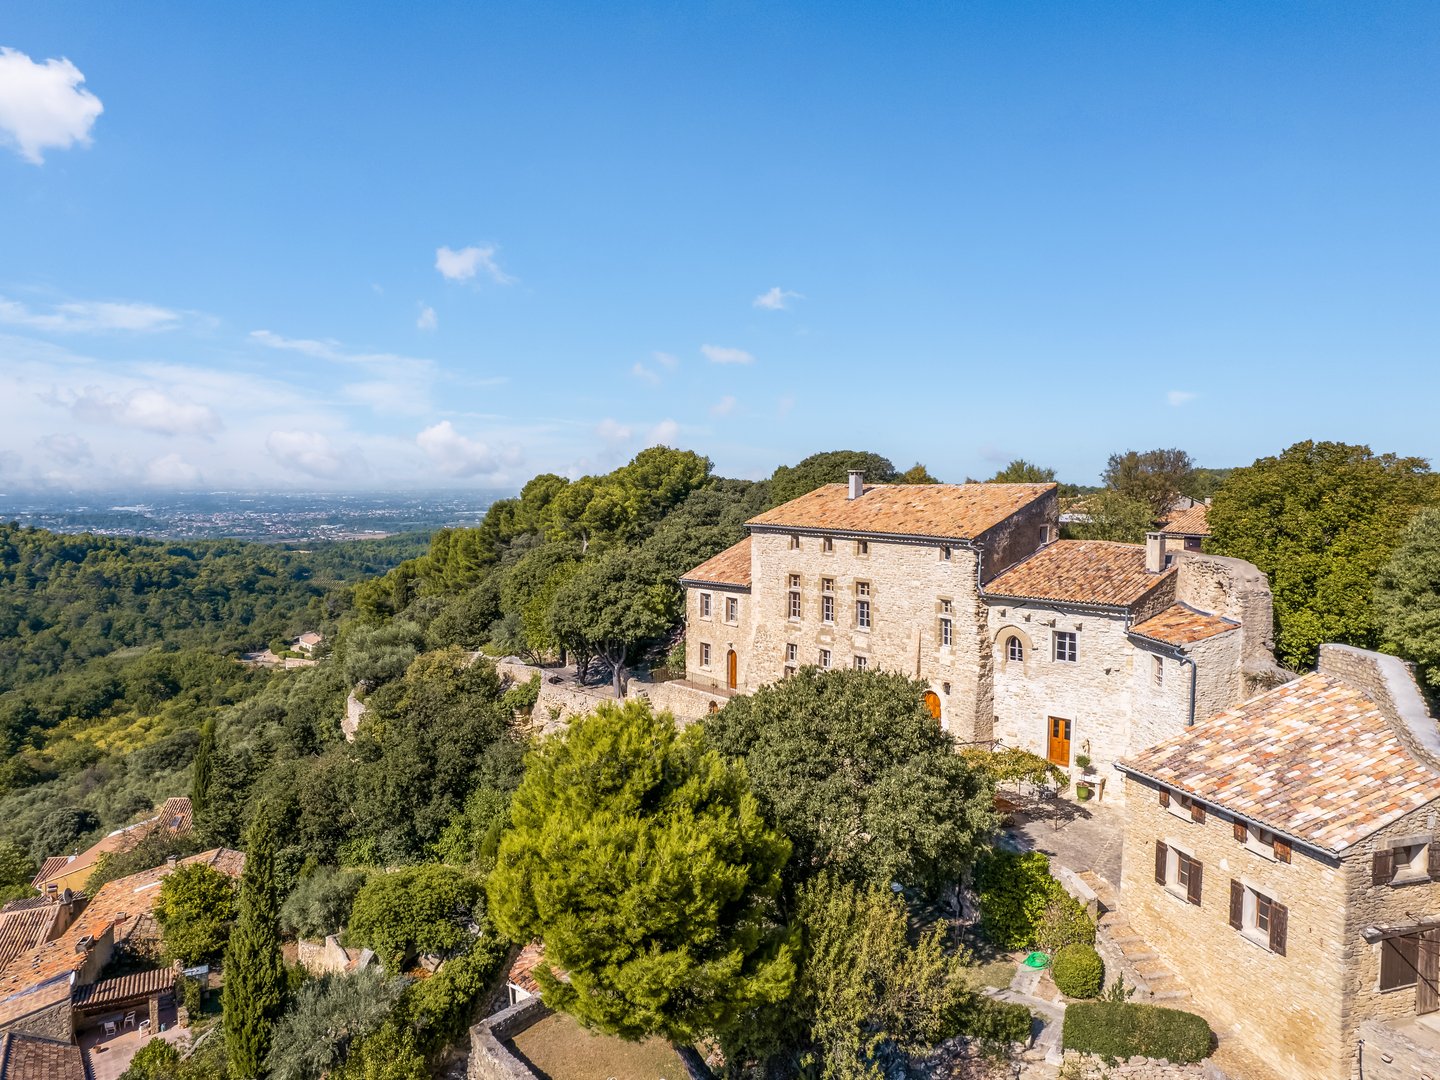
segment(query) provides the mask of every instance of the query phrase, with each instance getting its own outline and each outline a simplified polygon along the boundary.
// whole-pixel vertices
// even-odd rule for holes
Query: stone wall
[[[723,706],[727,698],[723,695],[711,693],[677,682],[645,682],[634,679],[627,688],[627,698],[643,698],[649,701],[655,711],[670,711],[681,724],[703,719],[709,714],[712,702],[717,708]]]
[[[1048,526],[1051,539],[1058,538],[1059,531],[1058,489],[1052,489],[1048,493],[1026,505],[997,525],[981,534],[976,541],[982,553],[981,579],[987,582],[1014,565],[1027,558],[1042,546],[1041,533],[1043,527]]]
[[[531,1080],[539,1076],[507,1046],[505,1041],[552,1013],[539,997],[531,997],[492,1015],[471,1028],[471,1044],[466,1076],[468,1080]]]
[[[1300,1080],[1347,1077],[1352,1056],[1343,1038],[1341,1018],[1347,875],[1339,860],[1321,858],[1296,845],[1290,864],[1268,860],[1234,839],[1233,821],[1219,812],[1206,813],[1203,824],[1178,816],[1159,804],[1158,787],[1127,777],[1127,824],[1123,851],[1122,906],[1132,927],[1171,965],[1215,1019],[1220,1034],[1233,1034],[1266,1059],[1278,1074]],[[1229,925],[1230,879],[1240,880],[1288,907],[1286,955],[1281,956]],[[1156,839],[1199,860],[1202,865],[1201,905],[1195,906],[1154,880]]]
[[[753,690],[767,680],[756,680],[753,669],[754,652],[753,645],[754,599],[749,591],[708,587],[686,589],[686,676],[690,681],[719,688],[728,687],[727,654],[735,651],[737,666],[737,690]],[[738,616],[733,621],[726,618],[726,599],[734,599]],[[711,602],[711,615],[702,615],[701,595],[709,595]],[[708,664],[702,662],[702,644],[710,645],[710,658]]]
[[[988,684],[981,684],[990,664],[984,610],[977,588],[977,551],[961,545],[950,546],[950,559],[943,558],[940,545],[870,539],[867,553],[860,554],[856,540],[835,537],[832,552],[824,552],[820,536],[801,536],[799,549],[790,549],[790,534],[758,531],[752,535],[752,663],[741,686],[745,690],[783,678],[788,643],[797,645],[799,666],[819,664],[821,649],[830,650],[833,667],[853,667],[857,656],[865,658],[869,668],[898,672],[925,680],[941,700],[941,724],[963,741],[989,737],[992,721]],[[871,629],[857,627],[856,602],[859,581],[870,585]],[[788,618],[788,575],[801,575],[802,618]],[[834,580],[834,623],[822,622],[822,579]],[[953,631],[950,647],[939,644],[942,600],[950,600]]]
[[[341,723],[342,731],[347,742],[353,742],[364,717],[369,707],[357,697],[358,687],[347,696],[344,716]]]
[[[1227,1074],[1211,1062],[1175,1064],[1160,1059],[1134,1058],[1113,1064],[1107,1064],[1095,1056],[1082,1054],[1072,1050],[1064,1052],[1059,1080],[1152,1080],[1229,1080]]]
[[[1440,1080],[1440,1033],[1419,1032],[1411,1028],[1368,1021],[1360,1025],[1357,1035],[1357,1076],[1363,1080]]]

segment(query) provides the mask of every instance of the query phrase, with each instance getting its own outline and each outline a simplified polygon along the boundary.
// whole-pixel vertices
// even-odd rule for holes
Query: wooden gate
[[[1432,928],[1421,932],[1418,948],[1416,1014],[1420,1015],[1440,1011],[1440,928]]]

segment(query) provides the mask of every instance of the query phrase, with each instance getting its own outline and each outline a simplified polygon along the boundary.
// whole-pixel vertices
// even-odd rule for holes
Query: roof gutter
[[[737,583],[716,581],[688,578],[680,578],[675,580],[683,587],[715,588],[748,593],[752,590],[750,585],[741,585]]]
[[[752,532],[778,533],[811,536],[827,536],[840,538],[898,540],[903,542],[948,545],[969,548],[983,547],[975,539],[932,535],[866,531],[861,530],[804,526],[790,526],[767,523],[758,525],[746,523],[746,527]]]
[[[1183,792],[1186,796],[1229,817],[1281,837],[1296,846],[1332,859],[1340,859],[1345,853],[1345,849],[1328,849],[1261,820],[1241,813],[1144,771],[1122,761],[1116,761],[1112,767],[1124,774],[1144,779],[1164,788]]]

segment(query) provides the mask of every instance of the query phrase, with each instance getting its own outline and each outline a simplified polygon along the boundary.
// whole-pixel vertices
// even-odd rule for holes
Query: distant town
[[[431,531],[448,526],[474,526],[494,500],[509,493],[496,491],[448,492],[405,493],[301,492],[292,493],[216,492],[190,494],[117,492],[103,493],[0,493],[0,519],[56,532],[173,539],[236,539],[280,543],[297,543],[381,538],[399,533]]]

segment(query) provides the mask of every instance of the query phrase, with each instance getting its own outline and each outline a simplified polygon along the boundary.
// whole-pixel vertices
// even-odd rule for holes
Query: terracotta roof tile
[[[984,588],[985,595],[1075,603],[1127,607],[1141,598],[1173,572],[1173,568],[1158,574],[1151,574],[1145,570],[1145,547],[1138,545],[1088,540],[1061,540],[1048,545],[987,583]]]
[[[1240,628],[1240,623],[1222,617],[1200,611],[1184,604],[1177,603],[1149,619],[1133,626],[1129,633],[1179,647]]]
[[[173,990],[176,984],[177,974],[175,969],[167,967],[133,972],[87,985],[74,987],[71,1001],[77,1008],[94,1009],[112,1006],[138,998],[145,998]]]
[[[849,500],[847,484],[828,484],[752,518],[747,524],[753,527],[807,529],[878,535],[917,536],[940,539],[973,540],[1014,513],[1057,489],[1055,484],[867,485],[859,498]]]
[[[1171,516],[1162,527],[1162,531],[1168,534],[1210,536],[1210,530],[1208,524],[1208,506],[1202,503],[1198,503]]]
[[[75,856],[58,856],[47,858],[31,885],[43,890],[47,882],[59,876],[76,873],[96,865],[105,854],[133,850],[157,828],[164,828],[176,834],[189,832],[193,823],[193,814],[189,797],[169,798],[154,816],[138,823],[116,830],[102,838],[85,851]]]
[[[544,963],[541,942],[535,941],[525,946],[516,957],[506,976],[508,982],[535,996],[540,994],[540,987],[533,974],[536,967]]]
[[[0,915],[0,970],[14,958],[37,947],[47,939],[55,925],[60,905],[54,902],[45,902],[39,905],[6,912]]]
[[[1337,678],[1317,672],[1251,699],[1123,761],[1121,766],[1253,820],[1275,831],[1337,854],[1406,814],[1440,798],[1440,775],[1413,756],[1370,696]]]
[[[173,868],[164,865],[106,883],[94,895],[75,922],[56,938],[15,956],[0,972],[0,1014],[8,999],[53,978],[71,975],[85,965],[86,948],[77,946],[81,939],[100,940],[113,926],[116,945],[125,941],[151,911],[159,892],[159,883]],[[179,861],[177,865],[204,863],[232,877],[238,877],[243,869],[244,854],[230,849],[217,848]]]
[[[80,1048],[72,1044],[24,1033],[11,1032],[0,1034],[0,1080],[83,1080],[86,1073]]]
[[[720,584],[737,586],[748,589],[751,585],[751,541],[748,537],[708,560],[681,577],[682,582],[696,584]]]

